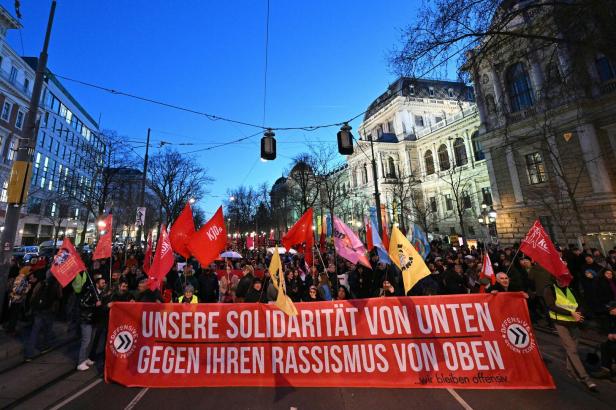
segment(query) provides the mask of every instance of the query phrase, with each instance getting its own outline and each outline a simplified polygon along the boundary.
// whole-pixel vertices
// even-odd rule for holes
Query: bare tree
[[[319,196],[319,182],[315,175],[314,169],[315,161],[313,156],[308,153],[304,153],[297,156],[293,159],[292,167],[288,174],[287,180],[289,188],[288,196],[290,204],[294,209],[298,215],[301,215],[311,207],[314,206]]]
[[[162,212],[162,216],[167,223],[174,221],[190,198],[198,200],[205,194],[207,185],[214,180],[206,174],[206,170],[197,164],[196,159],[185,155],[171,149],[166,149],[151,157],[148,168],[150,177],[149,184],[151,189],[159,199]]]
[[[421,182],[413,175],[408,173],[404,170],[398,170],[399,175],[390,182],[390,191],[396,206],[398,221],[402,232],[406,232],[410,228],[406,226],[406,216],[412,216],[414,205],[414,196],[416,195],[417,187]]]
[[[252,187],[240,186],[238,187],[227,191],[230,200],[226,202],[226,215],[229,220],[230,218],[230,229],[241,232],[252,231],[255,229],[255,215],[259,201],[259,195]]]
[[[311,145],[310,148],[314,174],[315,180],[315,184],[318,188],[321,208],[324,208],[332,217],[337,215],[337,210],[345,200],[348,194],[347,189],[347,178],[346,169],[347,165],[333,145]]]

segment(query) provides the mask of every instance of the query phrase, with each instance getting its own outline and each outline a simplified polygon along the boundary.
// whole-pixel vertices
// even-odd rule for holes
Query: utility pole
[[[32,173],[32,159],[36,145],[37,131],[37,117],[47,64],[48,56],[47,52],[53,23],[56,5],[56,0],[52,0],[43,47],[38,61],[31,99],[25,125],[25,131],[19,144],[15,159],[13,163],[9,179],[8,198],[4,226],[1,239],[0,254],[0,314],[3,308],[10,263],[22,206],[26,201]]]
[[[374,192],[375,204],[377,212],[377,220],[379,232],[379,235],[382,235],[383,229],[382,218],[381,213],[380,194],[378,188],[378,181],[377,168],[374,151],[373,139],[371,135],[369,137],[371,149],[372,159],[372,168],[374,184]]]
[[[145,190],[147,178],[148,157],[149,153],[150,139],[151,128],[148,128],[147,133],[146,145],[145,152],[143,170],[141,189],[140,198],[140,207],[144,207],[145,203]],[[141,244],[142,226],[140,225],[137,231],[137,241],[140,248],[141,248]],[[144,222],[145,224],[145,217]]]

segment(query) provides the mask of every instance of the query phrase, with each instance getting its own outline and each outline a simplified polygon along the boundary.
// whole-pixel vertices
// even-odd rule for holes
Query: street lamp
[[[488,210],[488,206],[485,202],[481,204],[482,210],[477,219],[480,225],[485,226],[487,231],[488,240],[491,241],[492,236],[497,236],[495,223],[497,217],[497,213],[491,205]]]
[[[193,197],[192,196],[189,200],[189,202],[191,205],[195,203],[196,201],[197,200]]]

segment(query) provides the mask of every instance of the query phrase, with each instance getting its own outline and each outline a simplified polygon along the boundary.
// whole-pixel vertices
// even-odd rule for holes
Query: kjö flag
[[[162,280],[167,274],[173,266],[175,260],[169,236],[165,225],[162,225],[157,243],[157,246],[152,265],[148,274],[150,281],[149,285],[151,290],[161,287]]]
[[[421,279],[431,274],[424,261],[416,250],[408,240],[396,226],[394,226],[392,232],[389,250],[389,254],[394,264],[401,270],[404,284],[405,296],[411,288]]]
[[[199,229],[191,238],[188,244],[188,248],[191,253],[200,263],[202,267],[208,267],[213,261],[217,259],[224,250],[226,246],[227,236],[222,207],[221,205],[210,220]]]
[[[338,218],[334,216],[333,220],[334,236],[334,245],[338,255],[354,264],[360,263],[370,269],[371,266],[367,257],[366,256],[366,249],[361,241],[353,231]]]
[[[391,259],[390,259],[387,251],[382,242],[378,232],[378,225],[376,219],[376,208],[372,207],[370,209],[370,215],[372,230],[371,228],[372,236],[373,247],[377,249],[378,256],[380,261],[391,265]]]
[[[190,252],[188,249],[187,244],[191,237],[195,232],[192,209],[189,201],[171,227],[169,237],[172,248],[175,252],[187,259],[190,257]]]
[[[288,296],[286,292],[286,287],[284,277],[282,270],[282,265],[277,247],[276,246],[271,260],[269,270],[272,282],[278,291],[277,298],[275,302],[276,306],[285,313],[290,316],[297,316],[298,312],[292,301]]]
[[[496,282],[496,280],[493,268],[491,261],[487,252],[485,252],[483,256],[483,259],[482,266],[480,274],[480,278],[489,278],[493,286]]]
[[[561,259],[559,254],[540,222],[536,220],[521,244],[519,250],[531,258],[549,272],[555,277],[570,281],[572,277],[567,267]]]
[[[151,267],[152,261],[152,236],[151,231],[148,235],[146,248],[144,256],[143,269],[144,273],[148,274]]]
[[[68,237],[64,239],[58,252],[54,257],[51,269],[51,272],[61,285],[63,287],[69,284],[76,276],[78,274],[86,269],[85,265]]]
[[[92,257],[93,260],[111,258],[112,254],[112,228],[113,218],[111,214],[110,214],[104,219],[103,226],[105,233],[100,236]]]
[[[413,224],[412,240],[413,244],[418,252],[423,256],[424,260],[430,252],[430,245],[425,234],[418,224]]]
[[[314,243],[314,236],[312,227],[313,225],[313,208],[309,208],[295,224],[289,230],[282,239],[282,243],[288,252],[291,247],[305,242],[304,259],[308,265],[312,265],[313,259],[312,254]]]

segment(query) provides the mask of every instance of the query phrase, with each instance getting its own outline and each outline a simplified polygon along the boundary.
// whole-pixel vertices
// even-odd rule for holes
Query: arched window
[[[395,165],[394,159],[390,156],[389,158],[388,156],[388,177],[392,178],[396,178],[396,174]]]
[[[428,175],[434,174],[435,170],[433,155],[431,150],[429,150],[425,152],[424,157],[426,173]]]
[[[477,131],[476,131],[471,135],[471,140],[473,148],[474,156],[475,161],[485,160],[485,156],[483,152],[482,146],[479,140],[479,135]]]
[[[363,184],[367,184],[368,182],[368,178],[367,165],[365,164],[363,164],[362,171],[362,182]]]
[[[468,159],[464,141],[462,138],[456,138],[453,146],[456,166],[462,166],[468,164]]]
[[[440,170],[445,171],[443,170],[447,170],[450,168],[450,164],[449,159],[447,148],[445,144],[442,144],[438,149],[438,155]]]
[[[506,76],[507,90],[511,105],[512,112],[516,112],[524,109],[533,106],[532,90],[530,84],[529,76],[522,63],[519,62],[509,67],[507,71]]]

